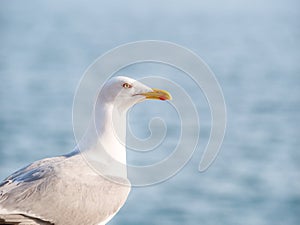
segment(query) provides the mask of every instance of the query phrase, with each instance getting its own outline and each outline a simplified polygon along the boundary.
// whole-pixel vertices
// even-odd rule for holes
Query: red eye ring
[[[121,86],[124,88],[132,88],[132,85],[128,83],[125,83]]]

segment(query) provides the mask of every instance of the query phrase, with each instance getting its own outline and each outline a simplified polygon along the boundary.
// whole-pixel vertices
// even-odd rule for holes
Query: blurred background
[[[88,1],[28,0],[24,1],[10,0],[2,0],[0,4],[0,176],[1,180],[17,169],[35,160],[65,153],[73,149],[75,143],[72,130],[72,101],[78,83],[85,70],[96,58],[112,48],[125,43],[139,40],[152,39],[171,41],[187,47],[202,57],[216,74],[224,93],[228,115],[227,133],[220,154],[212,166],[204,173],[197,172],[198,164],[208,138],[209,128],[209,110],[200,104],[198,106],[203,112],[200,121],[203,126],[199,147],[189,163],[173,178],[163,183],[145,188],[137,188],[133,189],[125,205],[118,214],[109,224],[137,225],[142,224],[186,224],[225,225],[240,224],[247,225],[282,224],[286,225],[299,224],[300,218],[300,150],[299,122],[300,99],[300,22],[300,3],[296,0],[253,0],[195,1],[191,0],[179,1],[138,0],[116,1]],[[131,72],[144,71],[132,68]],[[138,124],[146,124],[140,119]]]

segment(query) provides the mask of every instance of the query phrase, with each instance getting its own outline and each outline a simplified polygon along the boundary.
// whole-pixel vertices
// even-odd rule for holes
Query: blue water
[[[202,123],[201,144],[190,162],[178,175],[163,183],[150,187],[133,189],[126,204],[119,213],[109,224],[182,224],[231,225],[235,224],[252,225],[278,224],[286,225],[299,224],[300,206],[300,139],[299,135],[300,89],[300,58],[299,1],[289,0],[268,1],[248,0],[208,1],[204,2],[187,0],[182,2],[169,1],[112,1],[104,3],[99,1],[32,1],[1,0],[0,9],[0,77],[0,175],[1,179],[18,168],[38,159],[68,152],[72,149],[75,143],[73,136],[71,118],[73,97],[78,81],[89,64],[97,57],[113,47],[127,42],[145,39],[168,40],[190,48],[204,59],[215,73],[224,92],[228,114],[227,132],[221,152],[213,165],[204,174],[197,171],[199,161],[208,137],[209,125],[209,113],[204,105],[205,100],[200,98],[198,106],[202,111]],[[130,72],[135,73],[142,70],[134,67]],[[176,125],[176,116],[170,118]]]

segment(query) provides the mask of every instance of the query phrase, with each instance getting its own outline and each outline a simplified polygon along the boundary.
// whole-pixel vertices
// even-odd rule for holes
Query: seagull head
[[[159,89],[149,87],[138,81],[128,77],[122,76],[118,76],[112,78],[106,82],[100,92],[100,99],[103,103],[108,104],[112,104],[122,110],[126,111],[131,107],[137,103],[141,102],[148,99],[159,100],[170,100],[172,99],[171,95],[167,91]]]

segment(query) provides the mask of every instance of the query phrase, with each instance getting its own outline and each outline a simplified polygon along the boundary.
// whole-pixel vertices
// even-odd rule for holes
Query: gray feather
[[[7,177],[0,185],[0,214],[21,214],[25,216],[60,225],[99,224],[116,213],[125,202],[131,187],[118,184],[108,180],[95,173],[86,163],[80,154],[75,155],[55,157],[37,161]]]
[[[52,225],[51,223],[47,222],[37,219],[32,218],[22,215],[18,215],[12,214],[10,215],[0,214],[0,224],[20,225]]]

